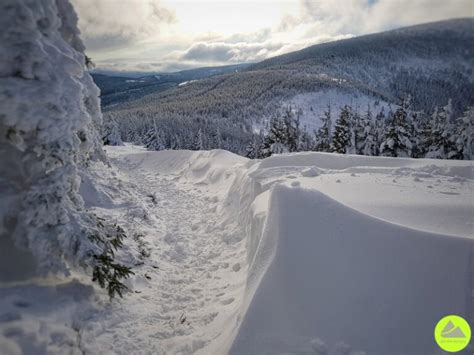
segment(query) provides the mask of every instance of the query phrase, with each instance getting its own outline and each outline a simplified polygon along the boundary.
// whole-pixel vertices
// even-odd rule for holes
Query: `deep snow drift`
[[[139,147],[125,146],[107,148],[113,168],[95,166],[90,181],[84,180],[80,190],[86,206],[97,215],[121,222],[129,235],[122,258],[142,261],[134,265],[135,276],[128,283],[131,290],[123,300],[115,300],[109,304],[101,292],[78,274],[77,281],[65,283],[51,281],[47,284],[15,284],[0,289],[0,349],[30,353],[56,353],[179,354],[439,354],[432,335],[437,321],[445,314],[456,313],[473,322],[473,292],[474,281],[472,207],[474,182],[472,162],[381,158],[315,153],[279,155],[260,161],[251,161],[224,151],[174,151],[148,152]]]

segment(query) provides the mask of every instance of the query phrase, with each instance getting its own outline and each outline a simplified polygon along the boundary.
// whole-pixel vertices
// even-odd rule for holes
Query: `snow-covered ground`
[[[387,102],[358,92],[350,92],[338,89],[333,89],[329,90],[323,90],[301,94],[295,96],[289,100],[282,102],[281,108],[293,107],[296,111],[302,127],[306,127],[307,132],[311,132],[318,129],[322,123],[321,119],[330,106],[332,120],[334,123],[339,116],[341,108],[347,105],[352,106],[353,112],[362,116],[366,114],[369,108],[374,116],[378,114],[383,110],[386,115],[391,109],[394,110],[398,107],[396,105],[390,106]]]
[[[91,179],[83,181],[81,192],[87,206],[100,216],[121,224],[129,235],[121,260],[135,260],[134,275],[129,281],[130,292],[122,299],[111,302],[82,275],[72,275],[75,280],[54,278],[10,283],[0,288],[0,353],[55,354],[226,354],[439,354],[432,335],[437,321],[444,315],[454,313],[474,321],[474,258],[473,210],[474,176],[472,162],[365,157],[316,153],[303,153],[274,156],[261,161],[251,161],[225,151],[175,151],[147,152],[138,146],[107,147],[113,168],[98,165],[92,170]]]

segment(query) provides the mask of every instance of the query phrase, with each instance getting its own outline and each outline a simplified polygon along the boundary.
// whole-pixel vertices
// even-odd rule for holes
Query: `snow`
[[[197,81],[198,80],[188,80],[190,81],[185,81],[178,84],[178,87],[184,86]]]
[[[432,339],[433,325],[445,314],[467,314],[466,298],[469,294],[465,284],[469,276],[469,264],[472,242],[467,239],[443,237],[414,230],[377,220],[345,206],[316,190],[277,185],[273,190],[267,224],[262,237],[267,239],[257,252],[254,263],[261,279],[252,297],[237,337],[232,346],[230,354],[311,353],[311,341],[319,338],[332,350],[342,341],[354,350],[362,350],[369,354],[425,354],[437,351]]]
[[[80,174],[87,175],[87,165],[94,161],[107,161],[98,138],[96,127],[103,122],[98,100],[99,92],[85,68],[84,47],[80,39],[76,24],[77,18],[69,2],[65,0],[49,1],[26,1],[4,0],[0,6],[0,25],[5,28],[0,45],[0,162],[0,187],[2,202],[9,202],[0,206],[0,235],[5,257],[0,264],[14,262],[10,257],[23,255],[24,276],[18,273],[20,279],[34,273],[45,275],[51,272],[69,273],[69,267],[87,264],[86,259],[94,247],[86,236],[95,225],[90,215],[85,211],[78,191],[80,184]],[[10,277],[3,267],[0,271],[0,280]]]
[[[386,102],[380,99],[357,92],[351,92],[340,89],[333,89],[329,90],[323,90],[301,94],[295,96],[289,100],[282,102],[281,106],[286,107],[290,106],[295,108],[300,111],[299,114],[300,123],[303,128],[305,125],[309,133],[320,128],[322,118],[329,105],[332,113],[332,122],[335,122],[342,106],[350,104],[355,113],[362,114],[366,113],[368,106],[374,114],[378,114],[383,109],[386,114],[390,109],[390,105]],[[393,109],[398,108],[394,104]]]
[[[474,321],[473,214],[473,167],[471,162],[358,157],[316,153],[287,154],[251,161],[223,150],[150,152],[132,145],[108,147],[106,157],[97,130],[102,124],[98,91],[85,67],[86,58],[77,27],[77,17],[68,0],[17,1],[5,0],[0,5],[0,22],[5,29],[0,44],[0,190],[2,201],[0,215],[0,354],[273,354],[277,353],[380,354],[438,353],[432,339],[434,324],[444,314],[455,313]],[[123,299],[110,299],[105,291],[90,280],[91,273],[107,266],[101,257],[111,257],[108,271],[115,265],[132,268],[134,274],[124,282],[128,288]],[[123,248],[112,252],[113,233],[119,226],[126,237]],[[319,109],[328,97],[300,96],[302,106],[317,101]],[[106,130],[110,143],[119,144],[112,121]],[[333,104],[349,100],[348,95],[333,91]],[[371,98],[363,97],[355,106],[376,105]],[[198,131],[196,147],[203,147],[202,132]]]
[[[94,164],[80,189],[86,207],[98,215],[121,223],[128,235],[122,257],[136,262],[128,285],[131,290],[123,299],[109,302],[103,293],[81,275],[74,274],[75,281],[52,279],[40,284],[29,282],[11,284],[0,289],[0,350],[14,353],[15,346],[27,353],[70,353],[159,354],[312,354],[316,353],[343,354],[438,354],[432,336],[435,323],[445,314],[455,313],[471,320],[473,276],[472,261],[473,238],[472,209],[474,176],[472,163],[464,161],[388,158],[315,153],[279,154],[263,160],[249,160],[223,150],[203,151],[166,151],[154,152],[128,145],[106,147],[112,167]],[[144,250],[144,257],[137,257]]]

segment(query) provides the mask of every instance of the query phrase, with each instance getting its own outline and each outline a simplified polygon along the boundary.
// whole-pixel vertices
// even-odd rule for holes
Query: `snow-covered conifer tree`
[[[223,148],[221,131],[220,130],[218,126],[217,127],[215,131],[212,136],[212,148],[215,149],[221,149]]]
[[[464,114],[464,115],[457,119],[456,130],[453,138],[456,150],[456,154],[450,158],[457,159],[472,160],[474,157],[474,133],[473,129],[474,121],[474,107],[469,107],[467,111]]]
[[[285,123],[282,118],[278,117],[274,117],[270,122],[270,127],[269,131],[265,136],[262,148],[262,157],[267,157],[273,154],[283,153],[289,151],[286,145],[287,139],[287,132],[286,128]]]
[[[351,136],[352,142],[351,146],[354,148],[348,153],[355,154],[364,154],[366,138],[367,124],[366,119],[367,121],[367,116],[362,116],[357,113],[353,115],[351,124],[352,130]],[[369,112],[370,114],[370,109]]]
[[[118,126],[118,125],[115,119],[111,117],[110,117],[106,120],[104,120],[104,123],[101,130],[102,134],[102,140],[105,146],[106,145],[115,145],[113,146],[123,145],[123,144]]]
[[[385,156],[398,157],[412,157],[412,135],[411,133],[413,130],[409,121],[408,116],[407,109],[402,106],[396,110],[389,122],[382,142],[380,148],[380,154]]]
[[[162,136],[158,130],[156,126],[156,123],[148,130],[143,138],[143,143],[145,147],[149,150],[159,151],[165,149],[164,142]]]
[[[369,105],[367,111],[364,121],[365,124],[363,137],[364,137],[363,147],[362,154],[369,156],[377,156],[379,152],[378,153],[378,149],[379,145],[377,141],[377,133],[376,122],[373,116]]]
[[[258,134],[254,134],[252,138],[252,141],[247,145],[245,153],[245,156],[251,159],[256,159],[262,157],[262,153],[264,137],[262,133]]]
[[[331,150],[336,153],[345,154],[348,152],[351,145],[351,123],[352,115],[350,106],[345,105],[341,110],[339,117],[336,121],[332,139],[332,145]]]
[[[433,114],[429,131],[429,140],[425,142],[427,149],[425,156],[426,158],[445,159],[450,159],[457,155],[457,150],[455,142],[455,128],[453,123],[451,99],[449,100],[447,105],[440,110],[435,110],[434,114]]]
[[[113,249],[119,246],[124,235],[119,227],[107,225],[85,210],[83,201],[79,193],[80,176],[89,176],[88,167],[93,162],[106,162],[98,130],[102,122],[99,101],[99,91],[85,67],[84,47],[79,37],[76,14],[68,0],[19,1],[15,0],[3,0],[0,5],[0,21],[2,29],[0,72],[0,159],[2,203],[8,203],[8,208],[0,209],[0,237],[8,239],[13,247],[21,248],[32,254],[36,266],[35,270],[39,275],[62,272],[67,274],[72,267],[81,266],[93,270],[94,277],[103,287],[107,287],[111,296],[122,291],[125,287],[119,280],[131,273],[128,268],[115,262]]]
[[[314,150],[319,151],[325,152],[329,152],[331,148],[331,128],[332,124],[331,113],[331,107],[329,104],[324,112],[324,116],[321,119],[322,125],[315,134],[316,139],[315,143]]]
[[[201,128],[200,127],[194,138],[193,149],[194,150],[205,150],[203,137],[203,133]]]
[[[300,137],[299,118],[295,118],[292,111],[289,107],[285,112],[283,116],[284,128],[285,129],[283,145],[287,148],[283,149],[290,152],[294,152],[298,151],[299,141]]]

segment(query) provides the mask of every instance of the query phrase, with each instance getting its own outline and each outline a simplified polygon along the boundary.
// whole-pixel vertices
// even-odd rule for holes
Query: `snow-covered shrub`
[[[118,263],[101,260],[101,255],[113,255],[113,248],[121,246],[115,242],[116,235],[110,235],[107,225],[85,210],[82,199],[78,192],[81,183],[80,174],[87,175],[87,167],[93,162],[107,162],[97,130],[102,121],[98,98],[99,92],[85,68],[84,47],[78,35],[76,14],[68,0],[3,0],[0,4],[0,22],[2,29],[0,48],[0,192],[3,207],[0,210],[0,238],[10,238],[16,246],[30,251],[36,262],[37,273],[63,272],[67,274],[70,267],[81,266],[90,270],[106,265],[113,272],[111,277],[104,276],[102,286],[117,290],[116,284],[124,274],[114,273],[120,268]]]

